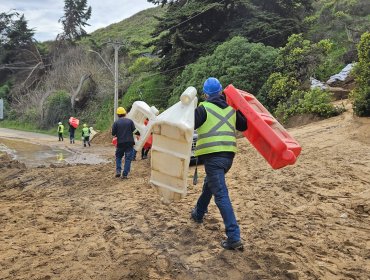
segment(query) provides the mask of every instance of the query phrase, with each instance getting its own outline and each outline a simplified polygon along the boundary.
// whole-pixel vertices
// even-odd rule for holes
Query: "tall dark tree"
[[[33,29],[28,28],[27,22],[23,14],[21,15],[16,12],[11,13],[0,13],[0,47],[2,56],[0,62],[5,63],[9,62],[9,57],[8,53],[12,52],[13,54],[21,48],[25,48],[31,44],[34,33]]]
[[[261,42],[269,46],[279,47],[284,45],[290,34],[302,32],[303,26],[303,18],[312,11],[311,2],[314,0],[280,0],[276,1],[264,0],[181,0],[174,1],[161,0],[147,0],[153,3],[162,5],[169,4],[165,15],[161,20],[153,36],[162,35],[156,41],[156,50],[162,58],[162,69],[172,69],[193,62],[200,56],[208,54],[214,50],[217,45],[236,35],[241,35],[247,38],[252,42]]]
[[[59,35],[62,39],[66,39],[71,41],[80,39],[82,37],[87,35],[87,33],[83,28],[90,25],[86,22],[91,18],[91,6],[87,6],[87,0],[65,0],[64,11],[64,16],[58,20],[63,24],[63,33]]]
[[[27,22],[23,14],[21,15],[15,11],[10,13],[0,13],[0,84],[8,80],[10,76],[21,71],[30,66],[25,64],[30,60],[34,60],[34,57],[30,57],[31,50],[34,46],[33,39],[34,32],[33,29],[28,28]]]

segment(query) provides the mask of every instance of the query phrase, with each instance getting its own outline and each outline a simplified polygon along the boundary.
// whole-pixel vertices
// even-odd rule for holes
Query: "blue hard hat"
[[[218,79],[214,78],[215,77],[210,77],[204,82],[203,91],[204,93],[208,95],[212,95],[217,94],[222,91],[222,86]]]

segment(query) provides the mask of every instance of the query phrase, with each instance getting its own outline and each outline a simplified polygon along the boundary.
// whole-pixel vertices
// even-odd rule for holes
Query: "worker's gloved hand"
[[[198,181],[198,174],[197,170],[198,158],[196,158],[196,166],[193,177],[193,185],[196,185]]]
[[[196,185],[198,181],[198,179],[197,168],[194,173],[193,180],[193,185]]]

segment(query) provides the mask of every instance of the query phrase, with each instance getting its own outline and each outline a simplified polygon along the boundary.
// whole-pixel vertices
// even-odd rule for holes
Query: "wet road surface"
[[[82,141],[76,140],[74,144],[70,144],[68,137],[65,137],[64,141],[58,141],[58,137],[39,133],[21,131],[12,129],[0,128],[0,152],[4,152],[10,155],[12,158],[24,163],[29,167],[34,167],[53,164],[59,165],[68,164],[97,164],[106,162],[113,160],[114,152],[114,146],[96,145],[92,144],[92,147],[83,147]]]

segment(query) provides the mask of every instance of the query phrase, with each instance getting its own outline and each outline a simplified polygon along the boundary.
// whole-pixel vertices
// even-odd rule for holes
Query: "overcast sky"
[[[63,16],[64,0],[0,0],[0,12],[8,12],[14,9],[24,14],[26,19],[28,22],[28,27],[35,29],[35,38],[39,41],[51,40],[55,39],[56,35],[62,32],[62,28],[58,20]],[[89,33],[97,29],[122,20],[131,16],[140,11],[154,6],[145,0],[88,0],[88,5],[92,7],[92,15],[88,23],[92,26],[86,26],[85,30]]]

